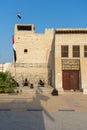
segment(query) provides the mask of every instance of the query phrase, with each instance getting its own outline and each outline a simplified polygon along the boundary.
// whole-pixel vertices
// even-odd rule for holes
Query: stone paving
[[[87,113],[70,112],[52,112],[36,111],[27,111],[21,112],[5,111],[0,111],[0,130],[87,130]]]
[[[49,94],[33,94],[27,95],[29,94],[13,95],[0,95],[0,130],[87,130],[87,95],[83,95],[82,93],[68,93],[62,95],[62,94],[58,96],[52,96]]]
[[[78,111],[87,112],[87,95],[83,95],[82,93],[75,93],[71,94],[71,93],[66,94],[62,94],[58,96],[53,96],[49,94],[34,94],[30,93],[30,95],[28,94],[11,95],[0,95],[0,108],[8,108],[12,110],[18,109],[26,111],[28,109],[40,109],[45,110],[49,112],[54,112],[66,110]]]

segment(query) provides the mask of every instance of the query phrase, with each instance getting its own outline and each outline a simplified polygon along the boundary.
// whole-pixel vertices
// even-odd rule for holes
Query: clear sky
[[[34,24],[35,26],[36,32],[41,33],[43,33],[45,28],[83,28],[87,28],[87,0],[0,0],[0,63],[11,62],[12,62],[13,58],[12,40],[12,36],[14,33],[14,26],[16,23],[23,24]],[[21,20],[17,18],[17,12],[20,11],[22,19]]]

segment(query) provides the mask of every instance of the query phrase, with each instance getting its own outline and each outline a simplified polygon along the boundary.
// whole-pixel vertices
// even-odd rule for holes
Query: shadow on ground
[[[1,107],[0,112],[1,114],[0,119],[2,119],[0,125],[0,130],[2,130],[3,128],[3,130],[7,129],[8,130],[12,129],[17,130],[17,129],[20,130],[45,130],[46,128],[45,129],[44,115],[52,122],[54,122],[55,121],[53,117],[44,109],[41,103],[43,100],[43,102],[47,102],[49,99],[49,97],[45,95],[39,94],[36,93],[32,98],[28,99],[29,98],[24,98],[14,99],[11,101],[5,102],[1,102],[0,105],[0,109]]]

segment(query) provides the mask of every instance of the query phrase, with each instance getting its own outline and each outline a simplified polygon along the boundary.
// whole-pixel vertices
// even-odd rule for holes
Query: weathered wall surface
[[[18,27],[16,26],[29,26],[25,24],[26,25],[15,25],[15,36],[14,34],[15,45],[17,57],[17,60],[14,68],[11,67],[10,70],[15,77],[17,81],[21,84],[25,78],[27,78],[29,82],[36,84],[37,84],[40,79],[41,79],[47,84],[49,84],[56,87],[59,90],[57,91],[63,92],[62,69],[63,71],[62,64],[62,59],[72,59],[70,60],[76,59],[80,61],[79,68],[79,75],[80,79],[79,83],[80,89],[83,89],[83,93],[87,93],[87,58],[85,57],[84,56],[84,46],[87,45],[87,29],[72,29],[74,28],[66,29],[56,29],[56,31],[64,32],[65,33],[55,33],[54,35],[54,30],[52,29],[45,29],[45,32],[41,34],[35,33],[34,26],[35,25],[29,25],[31,29],[32,30],[18,30]],[[61,57],[61,46],[64,45],[68,45],[69,49],[69,53],[68,57],[64,58],[65,57]],[[73,49],[73,45],[79,45],[80,47],[80,57],[73,57],[73,52],[72,54]],[[67,32],[68,30],[68,33],[65,32]]]
[[[54,85],[54,80],[52,80],[52,77],[54,77],[53,73],[54,71],[54,38],[54,30],[52,29],[45,29],[45,33],[41,34],[39,34],[35,33],[34,27],[33,25],[29,25],[32,29],[28,31],[24,30],[18,30],[17,26],[29,26],[27,25],[15,25],[15,34],[14,36],[15,46],[17,58],[15,70],[16,75],[16,79],[21,81],[22,79],[27,78],[28,78],[29,81],[35,83],[40,79],[44,80],[45,82],[51,85]]]
[[[82,33],[80,35],[79,31],[82,30],[83,30],[84,33],[84,30],[87,30],[85,29],[68,29],[71,30],[78,30],[78,33],[76,34],[69,33],[67,34],[56,34],[55,39],[55,86],[57,89],[61,89],[61,91],[63,91],[62,84],[62,59],[75,59],[79,59],[80,61],[80,88],[84,90],[82,91],[85,93],[87,93],[87,58],[84,57],[84,45],[87,45],[87,33],[83,34],[85,33],[82,34]],[[64,57],[62,58],[61,55],[61,45],[68,45],[69,47],[69,56],[65,58]],[[73,45],[79,45],[80,47],[80,57],[76,58],[74,58],[72,54],[73,54],[72,51]],[[59,29],[62,31],[65,29]]]

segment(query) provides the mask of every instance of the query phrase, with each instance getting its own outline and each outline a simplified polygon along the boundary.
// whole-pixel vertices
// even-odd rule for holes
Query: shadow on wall
[[[54,34],[51,46],[51,49],[49,53],[48,66],[48,84],[52,86],[53,87],[55,87],[55,36]]]

